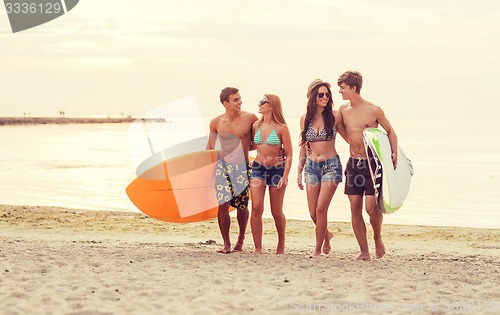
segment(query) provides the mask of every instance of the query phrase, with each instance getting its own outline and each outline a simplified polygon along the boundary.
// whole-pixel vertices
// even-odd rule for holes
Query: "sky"
[[[468,1],[428,0],[413,1],[381,0],[340,1],[334,0],[175,1],[163,0],[138,1],[126,0],[81,0],[75,8],[63,16],[40,26],[18,33],[12,33],[5,10],[0,8],[0,116],[57,116],[62,109],[67,116],[126,115],[138,117],[158,106],[194,95],[203,115],[213,116],[224,112],[219,100],[220,90],[226,86],[234,86],[240,89],[244,110],[257,112],[257,103],[265,93],[274,93],[281,97],[286,116],[300,116],[305,109],[307,85],[317,77],[332,83],[335,106],[345,103],[337,92],[336,79],[345,70],[359,70],[364,76],[363,97],[382,107],[389,119],[495,119],[500,113],[496,92],[500,77],[500,2],[493,0]]]

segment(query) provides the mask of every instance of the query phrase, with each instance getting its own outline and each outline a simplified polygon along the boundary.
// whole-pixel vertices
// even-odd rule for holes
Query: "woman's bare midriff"
[[[281,148],[281,146],[277,146],[261,145],[262,148],[259,148],[259,154],[257,154],[255,161],[256,161],[260,164],[267,167],[276,166],[283,164],[283,158],[278,157],[279,152]],[[264,146],[268,146],[265,149]]]
[[[314,142],[310,142],[309,145],[311,152],[310,151],[311,154],[307,156],[311,161],[316,162],[321,162],[329,159],[333,157],[338,155],[338,154],[335,148],[335,139],[329,141]]]

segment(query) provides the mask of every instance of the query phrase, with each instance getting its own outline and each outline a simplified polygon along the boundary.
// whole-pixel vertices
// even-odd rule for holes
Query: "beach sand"
[[[488,229],[386,225],[383,232],[387,253],[382,259],[367,262],[351,260],[359,251],[349,223],[330,222],[329,227],[334,233],[331,254],[314,259],[308,258],[314,248],[314,227],[311,222],[288,220],[286,255],[274,255],[276,235],[272,220],[264,221],[264,254],[256,257],[251,254],[253,243],[250,229],[247,230],[246,244],[244,253],[216,254],[222,243],[216,220],[190,224],[174,224],[158,221],[139,213],[79,210],[53,207],[39,207],[2,205],[0,209],[0,309],[2,314],[266,314],[326,313],[393,314],[500,314],[500,229]],[[237,225],[233,222],[231,236],[235,242]],[[374,255],[373,241],[370,247]]]

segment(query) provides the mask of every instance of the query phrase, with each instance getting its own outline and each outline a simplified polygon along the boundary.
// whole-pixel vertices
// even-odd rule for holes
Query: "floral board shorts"
[[[249,195],[249,186],[250,166],[248,163],[240,164],[229,164],[222,160],[218,160],[215,170],[215,183],[216,197],[219,204],[227,203],[229,202],[231,206],[237,209],[244,209],[248,207]]]

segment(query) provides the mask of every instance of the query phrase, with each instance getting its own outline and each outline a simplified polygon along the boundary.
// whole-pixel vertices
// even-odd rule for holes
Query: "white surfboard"
[[[412,175],[413,177],[413,167],[411,162],[406,156],[402,148],[398,145],[398,162],[396,170],[393,166],[391,157],[392,153],[389,140],[387,134],[382,130],[375,128],[368,128],[363,131],[363,137],[367,154],[370,162],[373,158],[373,162],[369,163],[371,175],[374,182],[376,196],[379,210],[383,213],[392,213],[400,209],[409,191]]]

